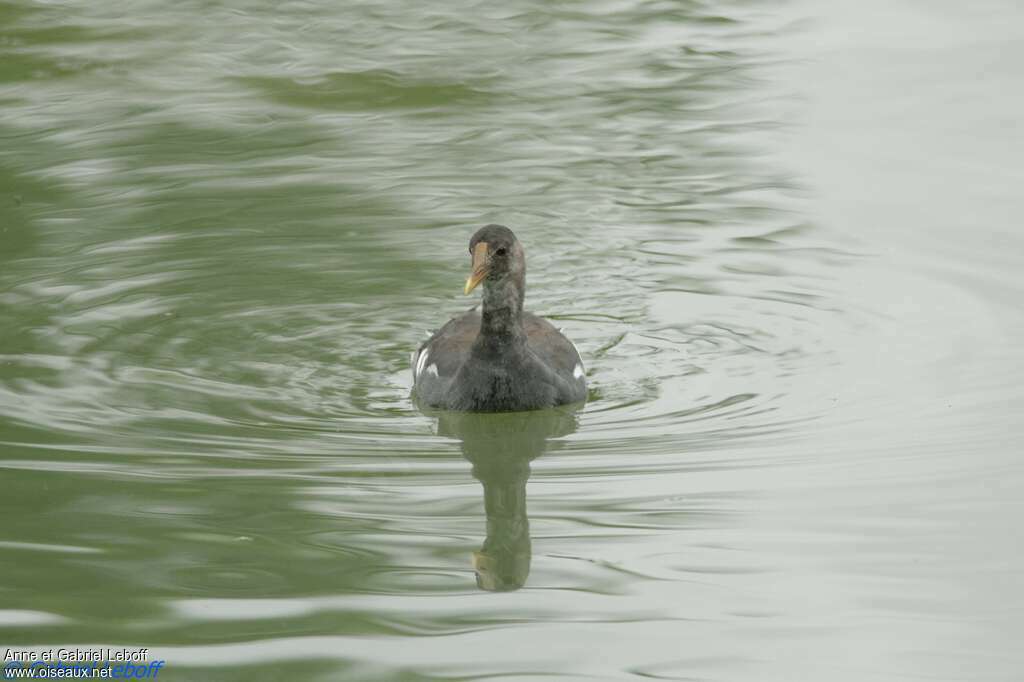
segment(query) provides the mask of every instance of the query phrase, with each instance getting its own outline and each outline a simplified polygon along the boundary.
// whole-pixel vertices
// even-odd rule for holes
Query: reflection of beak
[[[495,571],[496,567],[493,558],[483,553],[484,552],[472,552],[472,564],[477,577],[478,584],[482,589],[490,591],[497,591],[500,587],[500,582]]]
[[[470,276],[466,281],[463,293],[468,294],[475,289],[488,273],[487,260],[488,245],[484,242],[479,242],[474,248],[472,256],[472,271]]]

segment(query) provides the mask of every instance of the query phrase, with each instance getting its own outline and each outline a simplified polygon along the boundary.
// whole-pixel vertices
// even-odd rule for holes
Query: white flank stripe
[[[575,343],[570,339],[568,339],[570,343],[573,347],[576,352],[579,359],[579,363],[577,365],[581,372],[586,372],[582,362],[582,356],[577,347]],[[575,375],[575,368],[574,370],[574,377]]]
[[[414,379],[418,378],[422,372],[427,360],[430,351],[426,348],[424,348],[417,359],[416,366],[414,370]]]

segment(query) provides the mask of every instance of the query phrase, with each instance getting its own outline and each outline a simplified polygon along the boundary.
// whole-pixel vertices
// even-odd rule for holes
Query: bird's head
[[[479,229],[472,237],[468,247],[472,258],[472,271],[465,284],[464,293],[469,295],[479,284],[484,283],[485,289],[500,289],[512,283],[521,294],[525,278],[525,260],[523,248],[513,232],[505,226],[492,224]]]

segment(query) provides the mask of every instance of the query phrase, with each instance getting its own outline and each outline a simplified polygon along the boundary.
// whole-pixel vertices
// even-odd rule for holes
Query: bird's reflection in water
[[[472,473],[483,485],[487,536],[480,550],[473,553],[473,563],[479,588],[490,591],[510,591],[523,587],[529,574],[532,554],[526,500],[526,486],[530,473],[530,462],[547,451],[551,439],[573,433],[577,427],[577,408],[565,407],[541,411],[491,414],[446,412],[438,415],[438,434],[461,440],[463,454],[473,466]]]

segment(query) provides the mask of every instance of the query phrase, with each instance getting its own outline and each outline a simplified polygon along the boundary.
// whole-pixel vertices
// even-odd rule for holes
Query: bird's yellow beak
[[[488,246],[486,242],[479,242],[474,248],[472,255],[472,268],[471,275],[467,278],[464,289],[464,294],[468,294],[475,289],[488,273],[488,265],[487,260]]]

